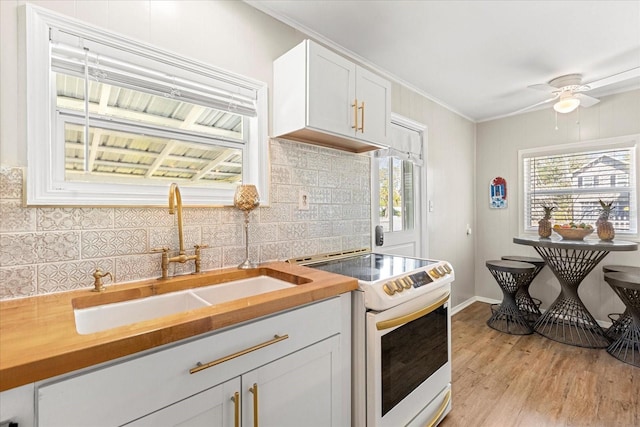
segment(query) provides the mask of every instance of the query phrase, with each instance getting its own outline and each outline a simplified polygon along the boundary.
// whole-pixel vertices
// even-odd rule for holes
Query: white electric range
[[[448,262],[393,255],[372,253],[364,250],[289,260],[296,263],[358,279],[360,289],[353,294],[352,320],[353,329],[352,364],[353,426],[384,427],[437,425],[451,408],[451,345],[449,300],[451,285],[455,277],[453,268]]]

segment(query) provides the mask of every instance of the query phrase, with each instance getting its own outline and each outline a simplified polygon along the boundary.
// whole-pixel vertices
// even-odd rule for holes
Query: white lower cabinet
[[[71,374],[36,384],[36,417],[39,427],[166,426],[282,427],[293,426],[341,427],[349,425],[350,367],[350,294],[344,295],[274,315],[147,354],[79,373]]]
[[[341,399],[339,363],[339,337],[332,337],[261,367],[127,424],[130,427],[153,427],[164,426],[197,427],[230,427],[243,426],[260,427],[315,426],[319,427],[340,426],[339,414],[331,408],[339,407]]]

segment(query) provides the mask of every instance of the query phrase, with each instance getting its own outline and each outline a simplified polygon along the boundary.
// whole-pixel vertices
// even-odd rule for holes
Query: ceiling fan
[[[640,76],[640,67],[636,67],[629,70],[625,71],[597,80],[587,83],[582,83],[582,74],[571,74],[565,75],[555,78],[544,84],[536,84],[528,86],[530,88],[550,92],[552,97],[514,112],[511,114],[517,114],[531,109],[541,105],[556,101],[553,106],[554,110],[559,113],[570,113],[580,106],[587,107],[591,107],[601,100],[583,93]]]

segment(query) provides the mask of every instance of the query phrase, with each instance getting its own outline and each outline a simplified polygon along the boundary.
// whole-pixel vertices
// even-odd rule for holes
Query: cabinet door
[[[346,398],[347,404],[350,396],[342,396],[341,381],[341,368],[339,334],[277,360],[242,376],[243,395],[243,426],[276,427],[337,427],[349,424],[349,420],[341,420],[342,406]]]
[[[356,110],[353,105],[356,97],[355,80],[356,67],[353,63],[321,46],[314,43],[309,43],[308,66],[307,122],[309,126],[342,135],[353,137],[355,133],[355,116]]]
[[[16,423],[21,426],[31,426],[35,425],[34,402],[34,384],[32,383],[15,388],[0,392],[0,425],[3,426],[5,421],[10,421]]]
[[[159,426],[168,427],[199,427],[203,426],[214,427],[233,427],[239,425],[240,409],[240,379],[239,377],[204,391],[186,399],[124,425],[132,427],[155,427]]]
[[[358,124],[359,130],[356,136],[361,139],[380,144],[387,144],[390,127],[391,102],[390,97],[391,90],[389,82],[379,76],[359,67],[358,66],[356,77],[356,87],[357,91],[356,95],[359,103],[358,118]]]

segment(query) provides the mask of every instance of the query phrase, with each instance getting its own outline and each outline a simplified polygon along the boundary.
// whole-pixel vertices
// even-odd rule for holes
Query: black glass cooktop
[[[318,269],[355,278],[361,281],[370,282],[387,279],[399,275],[406,274],[428,265],[436,263],[436,261],[426,260],[393,255],[371,253],[340,259],[335,259],[328,261],[321,261],[307,266]]]

